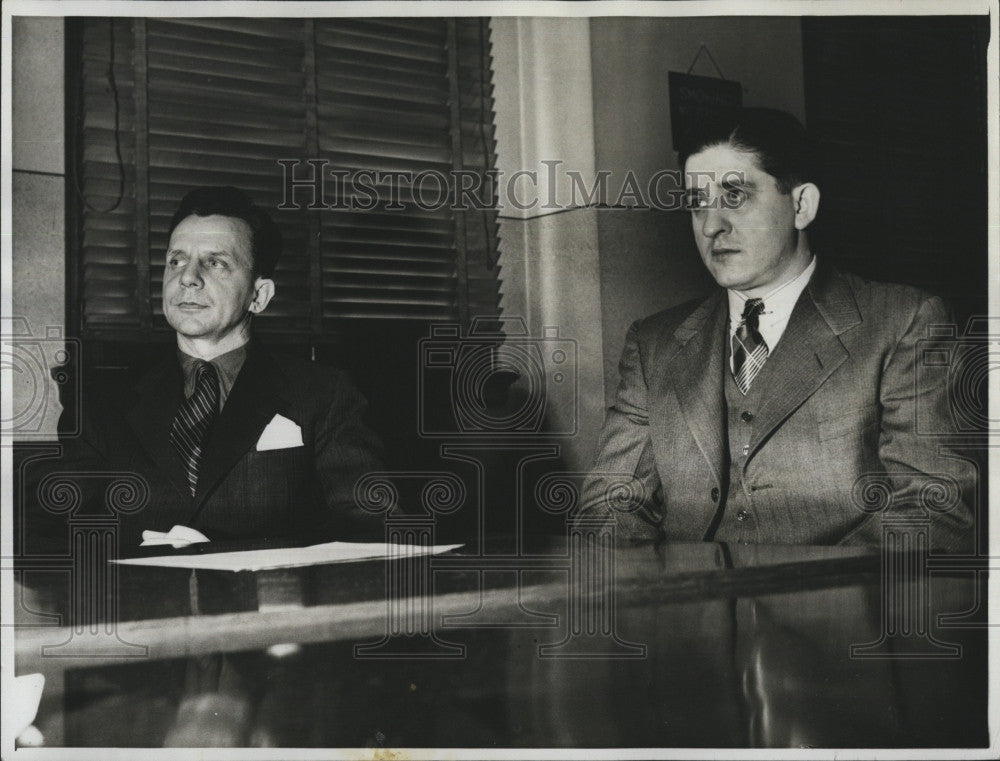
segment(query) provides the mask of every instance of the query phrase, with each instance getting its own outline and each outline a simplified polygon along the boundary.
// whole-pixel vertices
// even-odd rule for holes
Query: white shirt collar
[[[785,329],[797,300],[808,283],[816,266],[816,258],[814,255],[809,264],[798,276],[780,285],[763,297],[764,309],[759,318],[759,329],[770,350],[773,351]],[[749,298],[745,293],[732,289],[727,289],[730,319],[730,335],[734,334],[740,323],[745,301]]]

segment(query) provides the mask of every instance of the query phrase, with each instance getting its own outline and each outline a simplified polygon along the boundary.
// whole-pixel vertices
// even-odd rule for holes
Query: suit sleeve
[[[969,450],[960,451],[949,445],[957,432],[952,407],[954,389],[948,359],[939,364],[926,360],[931,356],[954,359],[955,340],[933,341],[928,337],[928,326],[953,324],[941,299],[933,297],[922,302],[885,364],[880,388],[881,424],[879,435],[879,456],[891,489],[889,512],[875,512],[844,538],[844,544],[882,545],[882,523],[888,517],[929,517],[931,521],[931,547],[950,551],[968,551],[972,549],[975,508],[977,501],[978,466]]]
[[[381,458],[381,445],[377,435],[363,422],[368,403],[343,374],[335,377],[335,387],[331,403],[317,424],[315,447],[316,467],[325,509],[323,528],[327,534],[338,538],[368,541],[381,541],[385,539],[383,515],[370,513],[359,506],[354,495],[355,484],[366,474],[384,470]]]
[[[629,328],[619,366],[620,380],[613,405],[609,408],[599,440],[593,467],[583,483],[577,518],[614,517],[620,538],[632,539],[659,538],[663,535],[662,525],[663,511],[661,482],[654,462],[649,430],[647,388],[644,376],[639,341],[639,322]]]

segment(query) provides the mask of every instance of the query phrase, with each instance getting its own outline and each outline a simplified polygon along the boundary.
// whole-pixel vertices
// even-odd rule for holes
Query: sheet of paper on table
[[[120,559],[112,561],[120,564],[178,568],[232,571],[255,571],[386,558],[396,558],[443,553],[462,546],[458,544],[427,546],[405,545],[382,543],[362,543],[333,542],[304,547],[281,548],[186,555],[169,555],[141,558]]]

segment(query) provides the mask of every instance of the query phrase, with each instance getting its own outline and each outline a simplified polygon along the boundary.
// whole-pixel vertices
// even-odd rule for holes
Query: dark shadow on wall
[[[987,294],[987,48],[990,22],[987,16],[937,17],[812,17],[803,19],[804,76],[807,124],[820,150],[822,202],[820,214],[811,230],[815,249],[845,268],[872,279],[909,283],[946,297],[963,326],[970,315],[985,313]]]

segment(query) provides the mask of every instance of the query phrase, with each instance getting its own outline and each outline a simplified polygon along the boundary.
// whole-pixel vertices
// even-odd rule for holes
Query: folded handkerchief
[[[185,547],[195,543],[210,542],[208,538],[196,530],[182,525],[175,525],[166,533],[153,530],[144,530],[142,535],[143,539],[140,546],[149,546],[169,544],[176,548]]]
[[[292,448],[302,446],[303,442],[301,429],[296,423],[277,413],[263,431],[256,445],[256,451]]]

